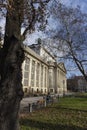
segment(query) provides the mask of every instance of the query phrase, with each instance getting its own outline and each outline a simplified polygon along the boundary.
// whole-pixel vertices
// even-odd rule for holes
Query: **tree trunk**
[[[23,2],[23,0],[13,0],[11,4],[8,9],[7,13],[6,22],[6,26],[4,42],[3,48],[0,51],[0,130],[19,130],[19,116],[20,102],[23,96],[22,83],[22,68],[21,70],[22,63],[24,59],[24,51],[22,47],[22,43],[20,39],[21,34],[20,33],[21,26],[20,9],[21,2]],[[22,6],[21,9],[23,9]]]
[[[11,37],[9,41],[10,41],[10,45],[8,49],[8,54],[7,52],[6,57],[2,57],[2,60],[1,65],[0,63],[1,72],[0,89],[0,130],[18,130],[18,115],[20,104],[20,102],[23,96],[22,85],[21,80],[22,82],[22,73],[21,66],[24,59],[24,51],[21,46],[20,42],[14,37]],[[5,52],[3,47],[1,54],[1,57]]]

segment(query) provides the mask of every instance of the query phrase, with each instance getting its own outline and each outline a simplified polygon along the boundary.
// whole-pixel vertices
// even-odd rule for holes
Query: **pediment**
[[[62,62],[61,61],[58,65],[58,67],[64,71],[66,74],[66,69],[64,63]]]

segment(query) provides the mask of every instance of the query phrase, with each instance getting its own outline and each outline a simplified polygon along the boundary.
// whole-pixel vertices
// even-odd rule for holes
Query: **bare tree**
[[[22,78],[22,73],[21,66],[24,59],[24,51],[22,45],[23,40],[24,40],[27,33],[28,31],[30,34],[32,29],[34,31],[37,21],[39,26],[42,30],[42,27],[44,27],[46,22],[44,19],[46,9],[45,7],[49,0],[0,0],[0,13],[5,16],[6,16],[6,21],[4,39],[4,44],[0,51],[0,130],[19,130],[19,114],[20,102],[23,96],[22,83],[21,84]],[[22,35],[21,34],[21,28],[24,27],[25,29]]]
[[[87,82],[87,75],[86,71],[87,67],[87,35],[87,14],[83,14],[80,9],[80,7],[74,8],[67,7],[59,2],[60,1],[55,0],[52,4],[51,8],[50,6],[50,11],[53,17],[57,22],[59,24],[55,25],[57,26],[56,30],[52,30],[51,33],[51,37],[54,37],[52,38],[57,40],[56,41],[54,44],[51,44],[51,47],[55,49],[56,55],[57,53],[57,51],[62,51],[62,55],[63,54],[62,58],[67,59],[74,62],[76,64],[74,64],[79,70],[85,78]]]

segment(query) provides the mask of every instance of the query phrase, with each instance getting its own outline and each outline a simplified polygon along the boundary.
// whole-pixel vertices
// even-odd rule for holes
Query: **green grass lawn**
[[[20,118],[21,130],[87,130],[87,98],[85,97],[80,98],[76,97],[67,97],[63,98],[60,98],[58,102],[54,104],[42,109],[35,112],[34,112],[27,114],[21,114]]]

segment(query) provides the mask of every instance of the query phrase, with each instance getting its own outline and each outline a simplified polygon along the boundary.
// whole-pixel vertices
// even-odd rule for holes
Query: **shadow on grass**
[[[61,106],[57,106],[59,107],[53,107],[56,109],[66,110],[70,111],[74,111],[78,112],[79,111],[83,112],[87,112],[87,110],[78,109],[74,108],[69,108]],[[50,108],[50,107],[49,106],[49,108]]]
[[[27,119],[22,119],[21,121],[21,125],[27,127],[28,128],[29,126],[29,130],[31,129],[34,130],[34,128],[38,129],[39,130],[87,130],[86,128],[82,128],[77,126],[70,126],[66,125],[54,124],[48,122],[48,123],[38,121]],[[28,130],[28,129],[27,128],[27,130]]]

